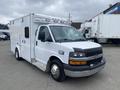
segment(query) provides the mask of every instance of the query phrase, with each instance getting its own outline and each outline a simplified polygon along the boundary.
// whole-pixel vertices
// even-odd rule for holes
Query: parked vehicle
[[[82,24],[82,28],[81,29],[83,33],[84,31],[84,35],[87,39],[91,39],[95,41],[95,42],[104,43],[110,43],[108,42],[112,43],[111,42],[116,44],[120,44],[120,32],[119,28],[120,12],[120,2],[118,2],[112,5],[110,5],[110,7],[103,11],[98,14],[94,17],[89,20],[88,20]]]
[[[8,29],[0,29],[0,40],[10,40],[10,34]]]
[[[86,38],[88,39],[92,39],[96,42],[101,43],[106,43],[111,42],[117,44],[119,43],[120,45],[120,34],[119,25],[120,15],[110,14],[103,14],[105,15],[101,15],[97,16],[90,21],[88,22],[83,23],[82,26],[81,30],[83,31]]]
[[[65,78],[65,76],[76,77],[83,77],[92,75],[100,71],[104,68],[105,64],[105,60],[103,55],[102,46],[99,44],[85,40],[81,34],[81,33],[71,26],[69,25],[70,23],[65,19],[54,17],[44,15],[36,14],[31,14],[14,20],[10,22],[10,26],[11,42],[11,51],[14,53],[17,60],[21,60],[21,58],[22,58],[41,69],[42,70],[50,73],[53,79],[57,81],[63,81]]]
[[[10,40],[10,33],[8,32],[4,32],[2,33],[8,37],[5,39]]]
[[[6,35],[2,32],[0,32],[0,40],[7,40],[7,35]]]

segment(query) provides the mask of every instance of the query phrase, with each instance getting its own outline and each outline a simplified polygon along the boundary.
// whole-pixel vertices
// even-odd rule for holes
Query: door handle
[[[22,40],[22,43],[24,43],[24,40]]]
[[[36,47],[38,45],[38,41],[36,41]]]
[[[21,40],[23,41],[21,42],[25,44],[27,42],[25,40]]]

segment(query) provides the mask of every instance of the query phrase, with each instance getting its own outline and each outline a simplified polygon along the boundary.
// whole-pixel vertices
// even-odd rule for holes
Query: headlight
[[[82,50],[78,49],[74,49],[74,52],[70,52],[69,57],[69,64],[72,65],[83,65],[87,64],[87,62],[81,59],[79,61],[79,58],[85,57],[85,52]]]
[[[81,57],[85,57],[85,51],[84,53],[83,49],[75,48],[73,48],[74,50],[75,51],[70,53],[70,57],[80,58]]]
[[[81,49],[74,48],[74,52],[70,52],[69,56],[72,57],[76,58],[85,57],[85,52]]]
[[[85,55],[85,53],[83,52],[71,52],[70,55],[70,57],[76,57],[74,58],[84,57]]]

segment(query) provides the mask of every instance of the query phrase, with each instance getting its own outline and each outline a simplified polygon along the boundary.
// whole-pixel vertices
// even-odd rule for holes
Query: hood
[[[66,42],[60,44],[63,46],[71,49],[75,48],[86,49],[97,48],[102,46],[100,44],[89,41],[82,41],[80,42]]]

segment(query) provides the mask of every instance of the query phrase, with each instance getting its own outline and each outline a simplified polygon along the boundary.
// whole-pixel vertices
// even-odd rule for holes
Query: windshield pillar
[[[48,27],[50,34],[52,38],[53,42],[56,42],[54,37],[48,24],[47,28]]]

